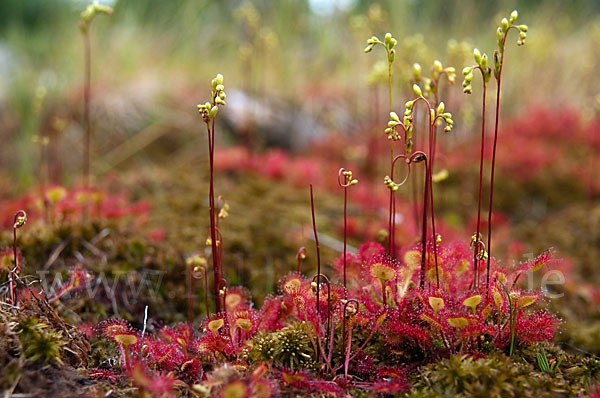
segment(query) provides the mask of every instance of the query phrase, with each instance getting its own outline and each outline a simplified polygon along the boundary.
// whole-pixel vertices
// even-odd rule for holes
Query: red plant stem
[[[119,342],[119,347],[122,359],[123,364],[123,368],[126,369],[128,368],[128,350],[124,348],[124,346],[120,343]]]
[[[344,187],[344,235],[343,240],[344,238],[343,249],[343,276],[344,294],[344,298],[347,298],[347,272],[346,268],[347,254],[347,187]]]
[[[495,123],[494,138],[491,169],[490,188],[490,195],[488,219],[488,242],[487,247],[488,253],[487,264],[486,287],[489,295],[489,288],[490,266],[492,254],[491,253],[491,239],[492,221],[493,203],[494,181],[495,161],[496,155],[499,121],[500,103],[501,81],[501,75],[505,50],[504,48],[507,35],[510,30],[510,28],[506,30],[503,38],[501,47],[500,64],[497,76],[496,110],[495,115]]]
[[[220,274],[216,241],[216,233],[214,203],[214,171],[213,167],[214,155],[214,134],[215,120],[213,117],[212,122],[212,128],[207,124],[208,135],[209,155],[210,180],[209,187],[209,202],[210,224],[212,256],[214,276],[214,288],[216,312],[218,313],[222,310],[219,298],[219,288]]]
[[[296,255],[297,263],[297,275],[300,275],[301,273],[301,263],[302,261],[306,256],[307,251],[305,247],[300,247]]]
[[[44,222],[47,223],[48,221],[48,201],[45,194],[48,176],[48,163],[46,158],[47,154],[46,145],[44,145],[44,140],[45,136],[40,132],[41,141],[40,146],[40,195],[42,202],[43,211],[44,217]]]
[[[389,214],[388,231],[389,237],[388,250],[393,257],[393,245],[392,241],[393,235],[393,215],[394,207],[393,209],[394,201],[394,191],[390,190]],[[388,83],[389,105],[389,113],[393,112],[392,97],[392,64],[388,61]],[[393,140],[390,140],[390,152],[391,172],[390,177],[393,178],[393,167],[394,159]],[[389,49],[388,51],[388,58],[389,60]]]
[[[313,187],[311,183],[310,185],[311,207],[314,236],[316,245],[317,263],[317,275],[321,274],[320,269],[321,271],[320,254],[320,250],[317,231],[316,225],[315,212],[314,200],[313,195]],[[319,317],[319,307],[320,287],[320,283],[317,283],[316,306],[317,313],[317,317]]]
[[[434,255],[436,271],[436,283],[438,290],[440,286],[439,281],[439,271],[437,253],[437,238],[435,225],[434,204],[433,196],[432,177],[432,160],[430,160],[428,171],[428,178],[430,201],[430,206],[432,227],[433,237],[433,242]],[[431,139],[431,137],[434,137],[433,131],[434,129],[435,120],[430,124],[430,145],[434,145]],[[433,153],[433,149],[434,148],[430,147],[430,153]]]
[[[391,195],[390,200],[391,200],[390,205],[390,218],[389,223],[388,246],[389,254],[394,257],[395,249],[395,204],[395,197]],[[401,158],[406,158],[402,155],[397,155],[393,160],[391,166],[390,178],[393,180],[394,174],[394,167],[397,160]],[[406,180],[406,177],[403,182],[399,185],[403,185]],[[393,191],[390,187],[390,190],[393,194]]]
[[[368,337],[367,338],[359,348],[352,356],[350,359],[351,360],[355,358],[366,346],[367,344],[371,339],[379,328],[379,325],[376,325],[371,331]]]
[[[479,178],[478,199],[478,207],[477,222],[476,239],[479,240],[480,232],[481,207],[482,193],[483,162],[485,138],[485,126],[486,104],[486,91],[487,85],[485,82],[485,78],[484,71],[479,67],[482,73],[483,82],[482,109],[482,118],[481,139],[480,162]],[[477,289],[479,280],[478,275],[478,267],[479,263],[478,256],[478,246],[475,242],[474,249],[474,259],[473,263],[474,271],[473,288]]]
[[[217,262],[220,274],[219,276],[221,281],[224,281],[225,285],[227,283],[223,275],[223,268],[222,264],[223,254],[222,255],[223,247],[223,243],[224,245],[222,234],[218,226],[218,217],[215,217],[216,222],[217,226],[215,228],[217,251]]]
[[[91,86],[91,47],[89,31],[86,31],[83,36],[84,42],[84,53],[85,63],[84,67],[85,71],[84,76],[84,127],[85,131],[84,140],[84,152],[83,167],[84,187],[86,191],[89,191],[90,185],[90,151],[91,133],[90,110]],[[89,210],[87,200],[84,209],[84,220],[87,220]]]
[[[321,283],[321,278],[324,279],[327,287],[327,310],[328,308],[327,317],[327,328],[330,330],[326,331],[330,334],[330,339],[329,352],[327,358],[328,361],[331,362],[332,353],[333,349],[333,340],[334,336],[333,320],[331,309],[331,284],[329,280],[324,274],[318,274],[313,277],[313,283],[316,279],[318,287]]]
[[[435,224],[434,206],[432,180],[432,162],[430,158],[428,166],[427,161],[427,157],[425,157],[426,165],[426,170],[424,207],[423,222],[427,223],[426,208],[428,204],[428,195],[431,202],[430,206],[431,214],[434,253],[436,272],[436,278],[437,286],[439,289],[439,276],[437,252],[437,238]],[[431,155],[434,150],[434,127],[437,117],[432,119],[431,114],[432,109],[430,103],[422,96],[415,99],[413,106],[415,106],[417,101],[422,100],[427,106],[427,110],[429,114],[429,154]],[[424,287],[424,267],[426,243],[426,225],[423,228],[423,252],[421,276],[421,282],[420,287]],[[412,156],[416,155],[419,152],[414,152]]]
[[[194,316],[193,301],[193,296],[194,284],[193,279],[194,279],[192,274],[193,272],[193,267],[190,266],[189,269],[188,276],[189,280],[188,289],[188,322],[191,326],[192,325]]]
[[[418,231],[419,225],[419,211],[418,200],[417,198],[419,189],[418,185],[418,181],[415,174],[413,174],[412,179],[413,208],[414,215],[415,219],[415,231]],[[417,129],[418,113],[415,112],[416,114],[414,118],[413,125],[413,132],[414,130],[412,141],[413,139],[413,148],[417,149],[417,139],[418,135],[416,133]]]
[[[393,227],[392,223],[393,215],[393,201],[394,195],[393,190],[390,190],[389,207],[388,228],[388,251],[392,256],[392,239],[393,231],[392,233]]]
[[[16,236],[16,226],[13,226],[13,252],[14,266],[10,273],[10,280],[9,285],[11,301],[11,305],[16,305],[16,298],[14,285],[15,277],[15,272],[18,272],[18,259],[17,255]]]
[[[27,219],[27,215],[25,211],[20,210],[14,215],[13,226],[13,251],[14,267],[9,270],[9,287],[11,299],[11,305],[15,306],[17,301],[15,289],[15,281],[20,270],[19,267],[17,253],[17,235],[16,231],[19,227],[23,226]],[[19,220],[22,216],[23,220]]]
[[[206,315],[207,317],[209,316],[209,312],[208,293],[208,274],[206,266],[204,269],[204,293],[205,305]]]
[[[219,282],[219,290],[223,289],[224,292],[222,301],[223,299],[222,305],[223,311],[226,311],[227,310],[226,305],[226,300],[228,289],[228,285],[225,279],[223,278],[221,278]]]
[[[421,268],[419,288],[422,289],[424,288],[425,278],[425,267],[426,255],[427,233],[427,213],[429,193],[429,185],[427,182],[427,178],[429,170],[427,158],[425,156],[425,179],[424,194],[422,226],[422,249]]]
[[[347,379],[348,375],[348,371],[350,359],[351,342],[352,334],[352,327],[350,327],[348,331],[348,339],[347,343],[345,360],[344,365],[344,375]]]
[[[396,233],[395,235],[396,229],[396,202],[395,195],[393,195],[392,200],[392,219],[391,248],[390,253],[392,257],[394,257],[396,253],[395,245],[396,243]]]
[[[359,303],[357,299],[351,298],[344,303],[342,315],[343,320],[342,327],[342,347],[344,347],[345,339],[345,335],[347,316],[347,312],[348,306],[351,302],[356,306],[356,310],[358,310]],[[350,326],[348,337],[348,343],[346,351],[346,358],[344,363],[345,373],[347,377],[347,370],[350,359],[351,339],[351,328]],[[342,366],[341,364],[335,371],[339,370]]]

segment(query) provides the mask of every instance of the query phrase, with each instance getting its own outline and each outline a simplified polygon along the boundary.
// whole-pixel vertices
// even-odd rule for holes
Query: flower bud
[[[528,30],[528,26],[526,25],[520,25],[519,28],[519,30],[523,32],[527,32]]]
[[[517,20],[518,16],[518,12],[519,11],[515,10],[511,12],[510,17],[510,24],[512,24]]]
[[[218,107],[216,105],[212,107],[209,113],[209,118],[212,119],[215,117],[218,111]]]
[[[480,64],[481,60],[481,55],[480,51],[476,48],[474,48],[473,53],[474,58],[476,63],[479,64]]]
[[[421,89],[417,84],[413,84],[413,88],[412,86],[414,92],[417,96],[422,97],[422,93]]]
[[[400,121],[398,115],[397,116],[396,112],[390,112],[390,119],[396,122],[400,123]]]
[[[489,83],[489,82],[491,79],[491,68],[488,67],[484,72],[484,80],[485,84]]]
[[[437,114],[439,115],[443,113],[445,108],[445,106],[444,102],[440,102],[440,103],[437,108]]]
[[[485,54],[481,57],[480,62],[480,66],[482,69],[483,70],[487,69],[488,63],[488,59],[487,54]]]
[[[509,26],[509,21],[505,18],[504,17],[501,21],[501,25],[500,26],[502,30],[502,32],[506,32],[508,30]]]
[[[392,42],[392,36],[389,32],[385,34],[384,40],[385,44],[389,46]]]
[[[494,60],[495,74],[496,76],[499,72],[501,68],[500,57],[498,51],[499,50],[495,50],[494,55]]]
[[[434,69],[439,73],[441,73],[443,68],[442,64],[439,60],[435,60],[433,64]]]
[[[413,65],[413,76],[415,80],[419,80],[421,76],[422,69],[420,65],[421,64],[415,63]]]
[[[371,52],[373,48],[374,44],[369,44],[366,48],[365,46],[364,52],[367,53]]]

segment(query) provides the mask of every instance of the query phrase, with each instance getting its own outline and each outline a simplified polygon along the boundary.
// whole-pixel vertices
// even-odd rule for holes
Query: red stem
[[[219,298],[219,283],[221,276],[219,268],[218,256],[216,243],[215,222],[214,199],[214,171],[213,167],[214,155],[214,134],[215,120],[213,117],[212,122],[212,128],[207,124],[208,135],[209,155],[210,180],[209,191],[209,202],[210,224],[211,240],[212,258],[214,275],[214,288],[216,311],[217,313],[221,312],[221,304]]]
[[[427,178],[429,170],[427,158],[425,156],[425,176],[426,180],[424,185],[424,195],[422,227],[422,253],[421,266],[420,281],[419,286],[422,290],[424,288],[425,278],[425,263],[426,255],[427,233],[427,213],[429,193],[429,185],[427,182]]]
[[[208,293],[208,274],[207,269],[205,266],[204,273],[204,295],[205,303],[206,315],[207,317],[209,316],[209,312]]]
[[[497,88],[495,122],[494,139],[491,168],[490,191],[490,195],[488,219],[488,241],[487,248],[488,252],[487,265],[486,288],[489,294],[489,288],[490,266],[492,254],[491,253],[491,238],[493,205],[494,179],[495,163],[497,144],[499,121],[500,102],[501,78],[505,49],[504,48],[507,35],[510,29],[507,29],[502,40],[500,60],[500,64],[497,76]]]
[[[83,36],[84,40],[84,53],[85,63],[84,67],[85,71],[84,76],[84,127],[85,131],[84,140],[84,162],[83,166],[84,182],[84,186],[86,193],[89,191],[90,183],[90,151],[91,133],[90,110],[91,86],[91,46],[89,34],[89,31],[86,31]],[[89,210],[87,200],[84,209],[84,220],[87,220]]]
[[[390,190],[389,207],[388,228],[388,250],[391,256],[392,254],[392,242],[393,228],[392,221],[393,215],[392,217],[393,211],[393,202],[394,194],[392,190]],[[392,173],[391,178],[393,178],[393,164],[392,167]]]
[[[437,238],[435,225],[434,206],[433,194],[432,179],[432,160],[431,158],[428,170],[428,178],[430,201],[430,205],[432,228],[433,237],[432,244],[433,242],[434,255],[436,271],[436,285],[439,290],[439,274],[437,252]],[[430,121],[430,154],[433,154],[434,149],[434,129],[435,119],[432,121]]]
[[[14,266],[10,273],[10,281],[9,286],[10,290],[11,302],[12,306],[16,305],[16,298],[14,285],[15,277],[15,272],[17,272],[18,264],[17,250],[16,243],[16,228],[14,225],[13,230],[13,250]]]
[[[193,279],[194,279],[192,274],[193,272],[193,268],[191,265],[189,268],[188,276],[189,280],[188,289],[188,322],[191,326],[192,325],[194,316],[193,301],[193,294],[194,284]]]
[[[485,136],[485,125],[486,103],[486,91],[487,85],[485,82],[485,78],[484,71],[479,68],[482,73],[483,83],[482,116],[481,141],[480,160],[479,180],[478,197],[478,209],[477,222],[476,239],[479,240],[480,232],[481,206],[482,194],[483,163]],[[475,242],[474,249],[474,262],[473,260],[474,271],[473,288],[477,290],[478,284],[478,267],[479,263],[478,256],[478,246]]]
[[[348,331],[348,338],[346,350],[346,355],[344,365],[344,375],[347,379],[348,375],[348,371],[350,359],[351,342],[352,334],[352,327],[350,327]]]
[[[343,256],[343,277],[344,293],[346,299],[347,297],[347,285],[346,287],[347,281],[346,261],[347,253],[347,187],[344,187],[344,233]]]
[[[311,183],[310,185],[311,207],[312,215],[312,219],[315,241],[316,245],[317,263],[318,268],[317,270],[317,274],[320,275],[321,266],[320,261],[320,250],[317,231],[316,225],[315,212],[313,193],[313,187]],[[320,287],[320,283],[317,283],[316,307],[317,311],[317,316],[319,316],[319,305]]]
[[[436,241],[437,239],[435,227],[433,191],[432,182],[432,163],[429,159],[429,166],[427,163],[427,156],[426,159],[426,171],[425,190],[423,222],[427,222],[426,212],[427,214],[426,208],[428,204],[428,196],[431,203],[430,205],[433,237],[434,253],[436,272],[436,280],[437,286],[439,289],[439,277],[437,251],[437,245]],[[413,106],[415,105],[417,101],[422,100],[427,106],[427,110],[429,114],[429,151],[430,157],[434,149],[434,127],[437,117],[432,119],[431,114],[432,109],[430,103],[422,96],[415,100]],[[423,273],[424,269],[426,242],[426,225],[423,228],[424,235],[423,244],[423,252],[421,276],[421,282],[420,287],[424,287],[424,277]],[[413,155],[417,153],[416,151]]]

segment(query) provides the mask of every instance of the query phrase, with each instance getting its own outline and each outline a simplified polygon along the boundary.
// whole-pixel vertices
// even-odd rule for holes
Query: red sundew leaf
[[[145,340],[145,347],[144,351],[147,363],[153,365],[158,369],[164,371],[172,371],[176,369],[179,369],[189,360],[179,345],[147,339],[149,340]]]
[[[50,303],[60,299],[62,297],[68,293],[73,293],[84,289],[87,285],[92,279],[91,275],[85,270],[81,264],[77,264],[77,265],[72,271],[71,276],[68,283],[61,287],[61,288],[49,301]]]
[[[92,378],[100,380],[106,380],[113,383],[117,382],[122,376],[115,373],[113,371],[101,369],[89,369],[88,371],[88,375]]]
[[[265,300],[259,314],[259,324],[260,330],[275,330],[280,329],[283,325],[281,310],[281,306],[283,302],[281,297],[270,297]]]
[[[544,311],[536,311],[538,312],[522,313],[518,319],[515,329],[518,341],[527,344],[544,341],[551,341],[559,329],[561,322],[555,315]]]
[[[130,326],[125,320],[119,319],[110,319],[100,323],[94,328],[97,335],[100,334],[109,339],[114,339],[114,335],[130,333],[134,330]]]
[[[546,265],[551,263],[556,260],[552,260],[555,254],[554,248],[549,248],[544,250],[541,254],[534,258],[524,263],[520,263],[520,265],[517,270],[518,273],[531,271],[534,272],[540,269]]]
[[[133,366],[129,372],[129,376],[135,385],[141,389],[148,392],[157,397],[174,397],[173,388],[175,385],[176,381],[172,376],[151,372],[142,364],[138,362]]]
[[[258,380],[259,379],[268,371],[268,367],[265,365],[259,365],[253,370],[251,374],[251,378],[254,380]]]
[[[390,380],[381,380],[374,383],[371,388],[372,391],[378,394],[397,394],[409,391],[410,387],[409,383],[403,379],[392,379]]]
[[[385,254],[385,250],[382,245],[374,242],[370,242],[364,244],[359,248],[358,253],[360,257],[363,261],[369,261],[382,256]]]
[[[283,372],[282,370],[282,380],[287,384],[296,384],[307,380],[308,378],[309,377],[305,374],[301,373],[294,373],[288,372],[284,370]]]

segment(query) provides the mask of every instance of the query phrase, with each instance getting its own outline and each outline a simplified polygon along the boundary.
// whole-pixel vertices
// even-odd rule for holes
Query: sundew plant
[[[209,207],[211,229],[209,239],[212,251],[215,311],[204,319],[198,330],[190,324],[163,328],[155,335],[148,335],[142,347],[140,332],[123,321],[115,320],[99,325],[97,333],[117,345],[121,353],[119,369],[97,370],[98,378],[132,377],[138,388],[157,394],[174,389],[186,389],[196,394],[218,394],[222,396],[267,396],[289,393],[343,395],[355,391],[395,394],[410,391],[410,380],[417,366],[455,355],[482,357],[501,354],[513,355],[539,343],[551,340],[560,328],[560,319],[546,310],[541,292],[521,290],[519,282],[521,274],[538,270],[554,261],[551,251],[513,268],[506,268],[489,254],[478,237],[474,242],[474,255],[467,242],[444,244],[435,227],[432,169],[438,126],[450,134],[454,121],[438,96],[439,77],[444,74],[454,81],[454,68],[433,63],[434,78],[424,82],[426,89],[415,83],[412,88],[415,96],[406,102],[402,119],[393,111],[390,92],[390,119],[385,132],[390,142],[390,174],[383,179],[390,192],[388,248],[372,242],[363,244],[356,254],[347,252],[345,237],[343,254],[332,264],[339,282],[322,272],[312,187],[310,193],[317,261],[316,275],[307,277],[300,273],[301,260],[307,256],[307,249],[301,248],[296,257],[295,271],[281,278],[278,293],[268,298],[260,309],[255,309],[245,289],[227,286],[222,270],[221,237],[216,221],[213,179],[215,119],[219,104],[224,104],[223,78],[220,74],[213,80],[211,101],[198,107],[208,130],[210,177]],[[399,251],[394,247],[394,194],[421,163],[424,167],[422,232],[419,245]],[[514,25],[517,16],[515,11],[509,20],[502,20],[494,71],[499,91],[506,34],[512,28],[520,30],[522,44],[527,27]],[[485,87],[493,74],[486,57],[475,50],[476,66],[465,69],[465,92],[469,92],[473,70],[481,70]],[[414,150],[415,110],[419,105],[427,115],[423,150]],[[346,234],[346,212],[349,188],[359,182],[351,171],[340,168],[337,181],[344,194],[344,238]],[[390,78],[396,40],[387,33],[383,41],[374,36],[368,40],[367,53],[378,44],[387,51]],[[407,171],[401,182],[395,179],[394,167],[402,163]],[[207,278],[203,261],[190,260],[203,279]],[[485,274],[480,271],[478,264],[488,260]],[[394,146],[396,142],[403,146],[396,154]]]

